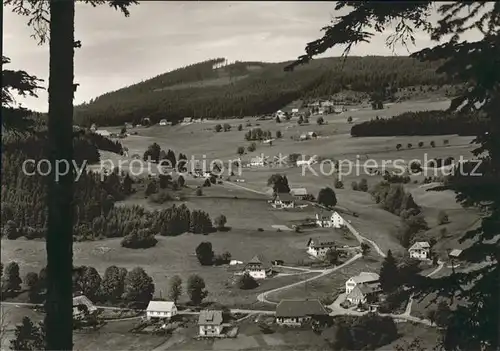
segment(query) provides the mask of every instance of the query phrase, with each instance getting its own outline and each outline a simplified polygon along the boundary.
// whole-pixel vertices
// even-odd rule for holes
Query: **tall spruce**
[[[379,277],[380,275],[380,285],[382,289],[385,293],[390,293],[397,289],[400,284],[399,273],[396,261],[392,254],[391,250],[389,250],[383,262],[381,267]]]
[[[28,24],[35,28],[35,37],[41,45],[49,38],[49,111],[48,116],[49,160],[53,170],[57,163],[63,160],[71,164],[73,160],[73,97],[78,85],[74,81],[74,48],[82,45],[74,37],[74,29],[75,1],[40,1],[6,0],[3,5],[12,5],[13,12],[30,17]],[[73,219],[74,215],[73,198],[74,168],[68,173],[60,176],[57,182],[53,176],[49,177],[47,238],[46,242],[47,256],[47,295],[45,325],[46,329],[46,348],[52,350],[69,350],[73,348],[72,335],[72,266]],[[137,2],[128,0],[124,1],[107,1],[110,6],[121,10],[128,17],[128,6]],[[89,0],[85,1],[93,6],[106,3],[102,0]]]

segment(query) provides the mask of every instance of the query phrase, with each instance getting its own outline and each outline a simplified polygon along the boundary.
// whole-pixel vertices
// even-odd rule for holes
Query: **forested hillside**
[[[134,180],[127,174],[119,174],[116,170],[107,176],[84,170],[74,184],[75,202],[74,224],[73,233],[76,240],[92,240],[108,237],[124,237],[123,246],[137,248],[146,243],[150,246],[155,244],[154,235],[178,235],[187,231],[195,233],[207,233],[213,225],[208,215],[204,211],[190,210],[184,205],[165,208],[161,211],[149,212],[138,206],[113,206],[116,202],[124,199],[134,192]],[[46,159],[49,151],[47,129],[41,124],[31,133],[23,134],[5,133],[2,139],[1,172],[1,216],[0,235],[10,240],[23,236],[28,239],[45,238],[48,216],[46,203],[48,194],[47,177],[54,176],[54,170],[50,171],[47,164],[39,161]],[[84,163],[91,164],[100,161],[99,149],[122,154],[123,149],[121,144],[91,132],[76,131],[73,138],[74,150],[74,161],[80,169]],[[35,161],[37,166],[32,162],[24,163],[30,159]],[[62,165],[61,172],[66,171]]]
[[[101,125],[118,125],[128,122],[138,123],[143,117],[149,117],[153,123],[165,118],[174,122],[186,117],[223,118],[272,113],[298,98],[325,97],[345,89],[370,93],[389,88],[394,91],[400,88],[419,85],[439,85],[451,83],[446,77],[435,73],[439,63],[422,63],[407,57],[389,57],[370,56],[366,57],[350,57],[344,62],[342,58],[327,58],[314,60],[311,64],[299,67],[293,72],[286,72],[282,69],[289,63],[238,62],[223,66],[224,59],[220,58],[196,64],[172,71],[128,87],[102,95],[91,101],[75,108],[75,119],[77,124],[88,126],[93,123]]]
[[[389,118],[377,118],[355,125],[351,129],[351,135],[355,137],[366,136],[385,136],[408,135],[432,135],[455,134],[466,136],[472,136],[479,135],[486,131],[486,121],[481,117],[463,113],[459,114],[440,110],[408,112]]]

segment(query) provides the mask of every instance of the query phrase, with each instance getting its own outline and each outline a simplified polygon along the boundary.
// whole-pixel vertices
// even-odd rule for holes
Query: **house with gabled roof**
[[[359,275],[351,277],[351,278],[347,280],[345,284],[346,294],[350,294],[353,289],[358,285],[367,284],[373,284],[378,282],[380,278],[378,274],[377,273],[367,272],[361,272]]]
[[[337,247],[336,243],[333,241],[326,241],[322,242],[318,240],[314,240],[310,238],[307,244],[307,253],[314,257],[321,257],[325,255],[330,249],[333,249]]]
[[[84,295],[74,296],[72,301],[73,309],[73,319],[80,319],[84,318],[87,314],[93,313],[97,311],[97,307],[93,304],[93,302]]]
[[[217,337],[221,335],[223,328],[223,315],[221,310],[202,310],[200,312],[198,320],[199,336],[208,337]]]
[[[250,166],[255,167],[260,167],[264,166],[267,162],[268,158],[263,156],[258,156],[251,158],[250,162]]]
[[[272,274],[272,266],[271,262],[261,255],[256,255],[246,263],[243,271],[248,274],[255,279],[264,279]]]
[[[449,257],[456,259],[458,259],[461,255],[463,251],[464,250],[458,249],[453,249],[451,252],[450,250]]]
[[[152,320],[169,319],[177,314],[177,307],[173,301],[150,301],[147,307],[146,312],[147,320]]]
[[[299,199],[303,199],[307,197],[308,195],[307,189],[305,188],[293,188],[290,190],[290,194],[295,197]]]
[[[344,226],[345,222],[343,218],[335,211],[334,210],[331,214],[328,212],[321,212],[316,214],[316,223],[319,227],[332,228],[330,227],[336,228],[340,228]]]
[[[272,201],[272,206],[275,208],[281,209],[286,208],[294,208],[295,206],[295,201],[296,199],[289,193],[277,193]]]
[[[318,299],[306,299],[304,300],[281,300],[279,304],[276,307],[276,323],[280,325],[289,326],[300,326],[307,322],[311,321],[313,319],[321,319],[328,316],[328,312]]]
[[[408,250],[409,254],[411,258],[413,258],[421,260],[425,260],[430,259],[430,245],[428,242],[424,241],[416,241]]]
[[[364,283],[362,284],[357,284],[346,297],[346,300],[351,303],[356,305],[360,303],[363,304],[370,302],[374,302],[374,301],[378,300],[378,295],[382,290],[379,283]]]

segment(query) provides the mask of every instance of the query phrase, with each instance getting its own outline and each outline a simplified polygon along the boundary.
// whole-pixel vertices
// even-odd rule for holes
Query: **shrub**
[[[337,189],[342,189],[344,188],[344,184],[343,183],[340,179],[336,179],[334,183],[334,187]]]
[[[151,247],[155,246],[158,241],[150,231],[149,229],[142,229],[134,230],[122,239],[121,244],[122,247],[134,249],[142,249]]]
[[[168,201],[172,201],[174,199],[173,198],[169,192],[163,190],[158,193],[151,195],[149,199],[151,202],[159,204],[162,204]]]
[[[201,188],[197,188],[195,193],[197,197],[198,196],[202,196],[203,194],[202,190]]]
[[[238,282],[238,287],[243,290],[247,290],[256,288],[258,285],[257,281],[251,276],[250,276],[246,271],[240,278]]]
[[[439,225],[445,224],[449,223],[449,218],[446,212],[441,210],[438,214],[438,221]]]

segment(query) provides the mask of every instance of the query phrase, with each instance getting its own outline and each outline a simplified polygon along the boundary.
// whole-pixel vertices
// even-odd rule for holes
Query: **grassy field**
[[[330,229],[312,229],[299,233],[288,231],[279,232],[272,226],[279,225],[291,226],[315,215],[314,207],[282,211],[273,209],[267,202],[271,195],[266,181],[274,173],[285,173],[291,187],[304,187],[316,197],[321,187],[333,187],[335,176],[328,165],[322,174],[318,163],[310,168],[294,167],[268,168],[243,168],[242,173],[232,178],[243,178],[245,183],[219,184],[203,189],[203,196],[195,196],[195,190],[203,180],[186,177],[188,187],[178,192],[183,200],[159,205],[150,203],[140,191],[119,205],[123,206],[138,204],[150,209],[164,208],[175,203],[185,203],[190,209],[201,209],[209,213],[212,218],[224,213],[232,230],[214,233],[207,236],[187,234],[176,237],[160,237],[156,247],[145,250],[124,249],[120,245],[120,239],[74,243],[74,260],[76,265],[92,265],[102,274],[108,266],[115,265],[130,269],[140,265],[154,278],[157,296],[166,296],[168,289],[168,280],[176,273],[186,281],[189,275],[196,273],[204,278],[210,293],[207,299],[227,305],[255,307],[258,293],[307,278],[310,274],[278,277],[267,280],[254,290],[243,291],[234,286],[233,272],[227,267],[201,267],[194,254],[195,247],[202,241],[211,241],[216,254],[228,250],[234,259],[245,261],[259,253],[270,259],[281,259],[288,265],[295,265],[307,258],[305,247],[308,239],[334,240],[341,245],[357,245],[356,241]],[[177,155],[181,152],[200,161],[219,159],[226,162],[237,158],[236,151],[239,146],[246,147],[251,143],[243,139],[245,132],[255,127],[271,131],[274,136],[280,130],[284,137],[274,141],[272,146],[257,142],[257,150],[242,155],[243,162],[261,154],[270,157],[297,153],[308,156],[316,155],[322,159],[359,161],[361,165],[369,158],[380,165],[385,161],[400,159],[400,164],[407,164],[414,159],[423,160],[438,157],[470,158],[474,146],[469,144],[472,138],[453,135],[437,136],[367,137],[351,138],[347,117],[352,116],[355,124],[378,116],[389,117],[408,111],[443,109],[448,107],[449,101],[425,100],[388,104],[379,112],[367,106],[357,106],[342,114],[322,116],[327,124],[317,126],[315,117],[310,117],[310,123],[300,126],[293,120],[276,124],[275,120],[260,121],[250,118],[194,123],[188,125],[141,127],[132,129],[136,134],[120,140],[129,150],[129,156],[136,154],[142,155],[149,145],[156,142],[165,150],[172,149]],[[400,225],[400,218],[385,211],[375,204],[368,193],[351,190],[351,182],[366,178],[370,186],[380,181],[381,176],[369,176],[361,169],[341,177],[346,188],[336,190],[339,208],[357,212],[359,217],[344,215],[361,234],[374,241],[384,250],[402,254],[405,250],[393,235]],[[466,210],[456,203],[453,192],[432,192],[421,186],[422,176],[412,176],[412,183],[405,185],[421,208],[435,238],[444,225],[449,233],[436,244],[435,249],[442,254],[448,249],[466,247],[468,243],[458,244],[457,237],[477,225],[478,213],[473,210]],[[178,347],[188,350],[260,349],[273,350],[307,347],[319,350],[325,347],[323,339],[296,332],[291,332],[262,335],[254,323],[244,324],[239,339],[219,341],[209,344],[192,341],[188,338]],[[380,260],[371,252],[369,260],[362,259],[330,275],[268,297],[273,300],[304,297],[321,297],[343,287],[346,279],[362,271],[379,271]],[[156,337],[129,334],[116,322],[113,327],[107,325],[100,334],[75,336],[75,349],[152,349],[164,341]],[[22,276],[31,271],[39,271],[45,264],[45,243],[40,241],[2,240],[1,251],[3,264],[13,260],[20,264]],[[124,157],[102,151],[101,159],[114,167],[122,160],[122,169],[138,171],[143,166],[138,160],[130,167],[131,157]],[[293,139],[303,133],[311,131],[318,133],[319,138],[301,142]],[[438,226],[437,215],[442,209],[449,215],[450,223]],[[232,131],[215,133],[214,126],[219,123],[230,123]],[[414,306],[416,313],[424,313],[426,308],[417,302]],[[151,174],[158,174],[157,166],[151,165]],[[119,132],[121,127],[107,128],[111,132]],[[404,145],[400,151],[395,150],[398,143]],[[423,149],[417,146],[419,141],[425,142]],[[430,141],[435,141],[436,148],[430,147]],[[236,130],[240,123],[243,127],[242,131]],[[407,149],[407,143],[413,144],[413,148]],[[445,139],[449,141],[448,146],[443,145]]]
[[[297,286],[268,295],[268,300],[276,301],[277,302],[283,299],[323,298],[336,296],[337,292],[345,292],[345,281],[361,272],[373,272],[378,273],[380,269],[380,259],[370,254],[367,258],[360,259],[349,265],[329,275],[327,275],[302,285]]]
[[[263,281],[257,289],[242,291],[233,285],[233,270],[226,266],[211,267],[201,266],[194,253],[196,246],[203,241],[210,241],[216,253],[231,252],[233,258],[245,262],[258,253],[270,259],[282,259],[287,264],[294,265],[308,257],[305,248],[310,235],[305,233],[267,231],[261,232],[256,231],[232,230],[228,232],[218,232],[206,236],[202,235],[186,234],[176,237],[158,237],[159,243],[153,248],[142,250],[125,249],[120,246],[120,239],[74,243],[74,265],[89,265],[95,267],[102,276],[108,266],[115,265],[129,269],[139,266],[143,267],[153,278],[156,286],[155,296],[166,296],[168,289],[168,280],[177,273],[186,281],[189,275],[196,273],[203,277],[210,293],[208,300],[225,304],[250,305],[256,301],[256,295],[263,291],[297,281],[300,276],[290,276],[273,278]],[[38,272],[46,263],[45,243],[40,241],[31,241],[17,240],[13,241],[3,240],[1,249],[2,261],[6,263],[13,260],[19,263],[22,276],[31,271]]]

